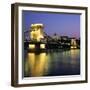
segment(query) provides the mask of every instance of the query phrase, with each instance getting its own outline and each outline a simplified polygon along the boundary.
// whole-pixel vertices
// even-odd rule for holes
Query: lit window
[[[29,49],[34,49],[35,47],[35,45],[33,44],[29,44]]]

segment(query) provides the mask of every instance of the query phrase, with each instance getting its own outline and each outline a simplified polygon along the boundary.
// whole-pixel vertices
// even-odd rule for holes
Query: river
[[[80,73],[80,49],[70,49],[72,50],[62,51],[51,51],[50,53],[50,51],[46,53],[47,52],[40,53],[36,53],[26,52],[24,58],[25,56],[24,61],[24,77],[35,77],[50,76],[57,76],[72,75],[79,75]]]

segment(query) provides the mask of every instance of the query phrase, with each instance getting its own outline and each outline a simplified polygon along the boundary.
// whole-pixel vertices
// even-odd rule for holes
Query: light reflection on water
[[[26,56],[24,64],[25,62],[24,72],[24,76],[26,77],[30,77],[28,76],[32,77],[47,76],[52,76],[67,75],[76,75],[80,74],[80,50],[78,49],[74,50],[71,50],[59,52],[52,52],[44,53],[46,52],[42,53],[27,53]]]

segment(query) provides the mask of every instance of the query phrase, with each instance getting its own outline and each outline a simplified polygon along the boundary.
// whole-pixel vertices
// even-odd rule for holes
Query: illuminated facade
[[[43,28],[43,24],[31,24],[30,37],[32,41],[35,41],[40,42],[42,38],[43,40],[44,37]]]
[[[44,28],[43,24],[38,24],[40,23],[36,24],[31,24],[31,25],[30,29],[31,27],[30,32],[30,38],[32,42],[35,41],[35,44],[29,44],[29,49],[33,49],[36,50],[41,49],[45,49],[45,44],[41,42],[44,38],[44,34],[43,29]]]

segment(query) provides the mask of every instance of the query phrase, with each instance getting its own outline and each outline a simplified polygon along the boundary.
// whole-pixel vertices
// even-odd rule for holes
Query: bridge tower
[[[73,49],[77,48],[77,45],[76,40],[77,39],[73,38],[71,40],[71,48]]]
[[[31,24],[31,25],[30,29],[31,27],[30,32],[30,39],[33,41],[40,42],[42,38],[43,39],[44,38],[44,34],[43,29],[44,28],[43,24],[38,23],[36,24]]]
[[[30,35],[31,43],[29,45],[29,49],[31,50],[35,50],[33,51],[37,50],[36,51],[44,50],[45,48],[45,43],[43,42],[44,38],[44,33],[43,28],[44,28],[43,24],[39,23],[35,23],[37,24],[31,24],[30,31]]]

